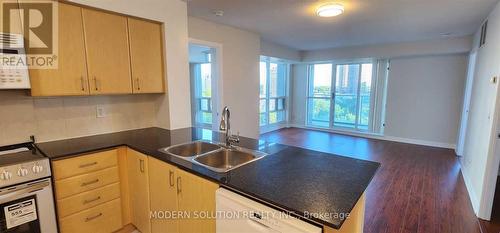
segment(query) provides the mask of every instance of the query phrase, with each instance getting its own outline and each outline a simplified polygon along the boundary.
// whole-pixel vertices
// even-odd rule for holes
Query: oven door
[[[11,233],[53,233],[57,232],[57,227],[55,219],[55,214],[53,201],[51,179],[45,179],[38,181],[24,184],[0,190],[0,232]]]

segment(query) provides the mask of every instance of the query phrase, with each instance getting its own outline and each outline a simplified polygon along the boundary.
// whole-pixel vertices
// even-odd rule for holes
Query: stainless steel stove
[[[37,149],[33,142],[24,143],[0,147],[0,232],[13,233],[56,233],[57,229],[53,196],[50,166],[49,160]]]

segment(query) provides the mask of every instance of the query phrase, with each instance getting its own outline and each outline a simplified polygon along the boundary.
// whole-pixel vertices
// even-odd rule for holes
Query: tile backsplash
[[[156,126],[156,107],[155,102],[159,95],[130,95],[71,97],[29,97],[25,91],[0,91],[0,145],[4,145],[27,141],[30,135],[35,135],[38,141],[48,141],[67,138],[106,133],[138,128]],[[97,106],[103,110],[103,117],[97,117]]]

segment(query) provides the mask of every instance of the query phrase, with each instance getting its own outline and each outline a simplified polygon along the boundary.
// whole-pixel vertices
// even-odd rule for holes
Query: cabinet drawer
[[[60,229],[61,233],[109,233],[118,230],[122,227],[121,212],[121,203],[120,198],[113,200],[84,211],[59,219]]]
[[[58,213],[60,217],[65,217],[69,215],[98,205],[120,197],[120,188],[119,183],[114,183],[109,185],[93,190],[85,192],[59,200],[57,201]]]
[[[118,165],[117,164],[117,149],[111,150],[77,157],[68,159],[65,159],[53,162],[53,171],[54,179],[57,180],[64,179],[73,176],[91,172]]]
[[[119,176],[117,167],[106,168],[106,169],[65,179],[56,181],[55,184],[56,198],[59,200],[70,196],[76,194],[95,189],[110,184],[114,183],[119,181]]]

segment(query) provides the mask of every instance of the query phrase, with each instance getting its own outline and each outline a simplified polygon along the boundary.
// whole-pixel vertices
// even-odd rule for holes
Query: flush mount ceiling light
[[[344,11],[344,6],[340,4],[336,3],[327,3],[329,4],[325,4],[318,7],[316,11],[316,14],[321,17],[332,17],[337,16],[343,13]]]

